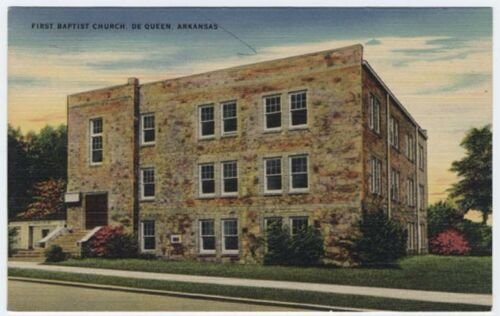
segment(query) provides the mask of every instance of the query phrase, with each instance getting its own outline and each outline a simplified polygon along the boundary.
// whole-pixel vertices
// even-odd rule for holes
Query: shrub
[[[84,248],[84,252],[85,256],[93,257],[116,258],[131,258],[137,256],[138,249],[137,240],[133,235],[125,233],[122,226],[118,227],[105,226],[95,233],[95,234]]]
[[[288,226],[282,226],[278,224],[274,224],[269,227],[267,234],[267,251],[264,257],[264,264],[269,265],[290,265],[307,266],[320,264],[320,260],[324,253],[323,242],[320,232],[316,229],[310,226],[298,231],[294,236],[291,236]]]
[[[360,226],[361,237],[355,242],[353,255],[362,265],[379,266],[391,265],[406,254],[406,246],[407,236],[406,232],[398,222],[390,219],[382,212],[369,213],[365,211],[360,222]]]
[[[60,262],[65,260],[68,258],[68,254],[62,251],[64,250],[59,246],[57,245],[51,245],[45,252],[46,262]]]
[[[463,213],[454,208],[449,202],[440,201],[432,205],[428,209],[427,217],[428,225],[428,234],[429,240],[438,234],[450,228],[454,227],[463,221]]]
[[[450,228],[436,235],[430,242],[430,249],[432,253],[443,255],[467,255],[471,249],[468,242],[465,238],[463,234],[454,228]]]
[[[468,220],[464,220],[455,226],[463,234],[465,238],[468,242],[471,249],[470,254],[473,255],[492,255],[492,231],[491,227],[483,224],[479,223],[472,222]]]
[[[17,228],[11,227],[12,228],[8,228],[8,257],[11,257],[14,253],[15,255],[16,251],[13,247],[16,241],[16,237],[18,236],[18,232]]]

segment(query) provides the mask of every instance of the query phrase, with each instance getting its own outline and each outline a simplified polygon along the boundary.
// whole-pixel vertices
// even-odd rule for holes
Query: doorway
[[[108,224],[108,212],[107,197],[107,193],[103,193],[99,194],[89,194],[85,196],[85,225],[86,229],[92,229],[97,226],[104,226]]]

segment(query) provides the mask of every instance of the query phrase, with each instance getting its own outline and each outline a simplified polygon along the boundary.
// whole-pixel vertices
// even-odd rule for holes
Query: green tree
[[[447,201],[440,201],[436,203],[429,206],[427,214],[428,230],[428,234],[429,240],[431,239],[439,233],[447,229],[458,226],[456,225],[463,221],[463,212],[461,212],[451,205],[451,203]]]
[[[15,129],[12,126],[8,125],[8,150],[7,154],[8,158],[8,184],[8,214],[10,218],[24,209],[29,203],[28,189],[31,185],[28,169],[29,162],[27,152],[27,144],[19,128]]]
[[[470,209],[476,209],[482,212],[483,216],[483,223],[485,224],[489,215],[492,211],[492,134],[490,124],[480,128],[474,128],[468,131],[460,145],[466,150],[465,157],[452,163],[451,171],[456,172],[459,177],[459,181],[453,185],[449,191],[452,198],[456,198],[459,206],[464,212]]]

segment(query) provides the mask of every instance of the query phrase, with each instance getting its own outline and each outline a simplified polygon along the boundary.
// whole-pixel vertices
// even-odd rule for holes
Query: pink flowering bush
[[[436,235],[430,242],[430,249],[432,253],[444,255],[466,255],[470,253],[471,249],[469,243],[461,232],[453,228],[450,228]]]
[[[95,234],[88,243],[85,252],[87,256],[93,257],[116,258],[125,258],[137,256],[137,251],[138,247],[137,242],[133,235],[127,234],[121,226],[117,227],[105,226],[95,233]]]

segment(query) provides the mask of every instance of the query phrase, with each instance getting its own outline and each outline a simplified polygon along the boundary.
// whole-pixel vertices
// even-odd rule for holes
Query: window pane
[[[281,175],[276,175],[278,176],[267,176],[267,190],[281,190],[282,188],[282,182]]]
[[[102,136],[95,136],[93,137],[92,138],[92,148],[93,150],[97,150],[102,149]]]
[[[201,233],[203,236],[208,235],[214,235],[214,222],[211,220],[203,220],[205,221],[201,221]]]
[[[231,118],[236,117],[237,110],[236,109],[236,103],[228,103],[223,105],[223,118]]]
[[[229,237],[225,237],[225,249],[228,250],[238,250],[238,237],[236,236],[231,236]]]
[[[102,133],[102,119],[98,118],[100,119],[93,119],[92,122],[92,130],[93,134],[97,134]]]
[[[94,150],[92,153],[92,162],[102,162],[103,158],[103,155],[101,150]]]
[[[212,165],[202,165],[201,168],[201,173],[202,179],[213,179],[214,177],[214,166]]]
[[[223,226],[224,231],[224,235],[237,235],[237,221],[235,220],[224,220],[223,222],[224,228]]]
[[[154,128],[155,126],[155,120],[154,115],[143,116],[143,128],[146,129]]]
[[[231,118],[233,119],[224,119],[224,132],[232,132],[237,131],[237,119],[235,118]]]
[[[144,240],[144,249],[146,250],[150,250],[155,249],[155,237],[145,237]]]
[[[281,159],[269,159],[267,160],[266,161],[266,174],[269,175],[276,175],[281,174]]]
[[[302,230],[306,228],[308,224],[308,222],[307,218],[295,218],[293,219],[292,220],[292,234],[295,234]]]
[[[147,197],[151,197],[155,195],[155,185],[153,184],[144,184],[144,196]]]
[[[280,112],[281,110],[280,102],[281,98],[279,96],[275,96],[273,97],[268,97],[264,100],[266,100],[266,113],[276,112]]]
[[[202,244],[203,242],[202,249],[205,250],[215,250],[215,237],[202,237]]]
[[[308,179],[307,174],[299,174],[297,175],[293,175],[292,178],[292,187],[295,188],[307,188],[308,186]]]
[[[213,180],[203,180],[202,185],[202,193],[206,194],[211,193],[215,193],[215,181]]]
[[[202,107],[201,110],[201,120],[204,121],[213,121],[214,119],[214,107],[212,106],[208,106],[210,107]]]
[[[299,109],[305,109],[306,107],[306,93],[304,92],[300,93],[296,93],[291,95],[291,108],[292,110]]]
[[[234,179],[224,179],[224,192],[237,192],[238,190],[238,182],[236,178],[232,178]]]
[[[307,158],[305,157],[296,157],[291,159],[292,163],[292,173],[301,172],[307,172]]]
[[[291,121],[292,119],[292,124],[293,126],[298,125],[306,125],[307,123],[307,110],[295,110],[291,112],[292,116]]]
[[[281,127],[281,113],[277,113],[273,114],[267,114],[266,117],[266,127],[269,128],[274,128]]]
[[[144,142],[154,142],[155,140],[155,130],[153,129],[149,130],[145,130],[144,133]]]
[[[227,163],[223,163],[223,172],[224,178],[233,177],[237,177],[237,166],[236,162],[225,162]]]
[[[202,134],[203,136],[208,135],[213,135],[214,133],[214,129],[215,125],[213,121],[208,121],[210,122],[202,122]]]

